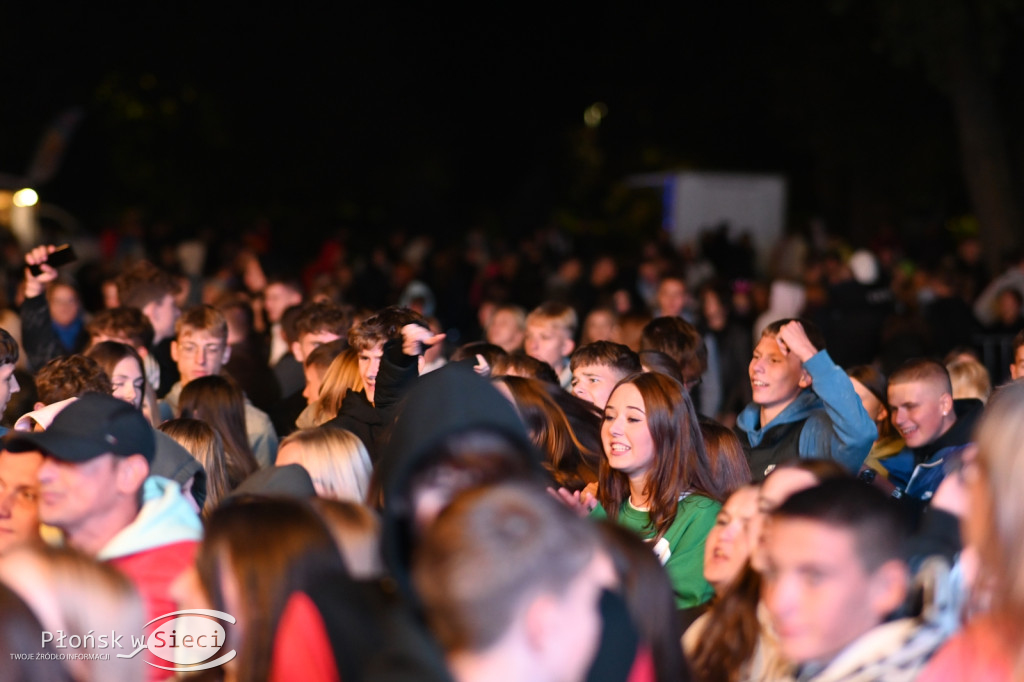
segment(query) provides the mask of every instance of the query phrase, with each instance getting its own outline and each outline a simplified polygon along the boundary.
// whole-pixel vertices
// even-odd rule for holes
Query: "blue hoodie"
[[[774,447],[765,438],[770,430],[783,425],[803,422],[798,435],[796,452],[788,453],[779,459],[808,458],[832,459],[854,474],[858,471],[877,436],[877,428],[867,413],[849,378],[842,369],[835,364],[825,350],[821,350],[803,364],[813,380],[810,388],[802,390],[790,404],[767,425],[760,425],[760,405],[749,403],[737,417],[736,429],[745,436],[750,447],[745,447],[749,458],[753,449]],[[767,472],[752,471],[755,480],[762,480]]]

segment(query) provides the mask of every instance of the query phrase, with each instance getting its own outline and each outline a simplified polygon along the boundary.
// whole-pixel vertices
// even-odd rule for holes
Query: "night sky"
[[[822,214],[838,232],[952,216],[970,210],[959,163],[956,130],[948,102],[924,66],[885,47],[886,18],[868,8],[853,12],[848,3],[801,0],[755,3],[726,0],[714,3],[502,4],[459,9],[422,4],[366,3],[317,11],[277,5],[255,8],[212,3],[139,3],[126,13],[77,4],[37,2],[10,11],[3,53],[6,92],[0,104],[0,172],[23,172],[49,120],[73,105],[85,112],[56,178],[39,191],[95,230],[132,205],[188,229],[220,225],[242,226],[258,217],[327,231],[340,224],[458,232],[476,224],[527,230],[562,210],[586,220],[609,221],[608,198],[630,173],[679,169],[783,172],[790,180],[790,220]],[[582,112],[597,100],[606,103],[609,113],[595,132],[585,130]],[[1003,81],[1019,73],[1019,49],[1011,46],[997,56]],[[1000,100],[1012,114],[1017,95]]]

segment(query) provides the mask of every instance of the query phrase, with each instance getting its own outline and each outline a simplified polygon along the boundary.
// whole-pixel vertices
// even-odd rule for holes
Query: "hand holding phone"
[[[61,266],[66,265],[75,261],[77,257],[73,248],[70,244],[65,244],[55,248],[52,252],[50,252],[45,260],[39,263],[34,263],[29,265],[29,269],[32,275],[37,277],[43,273],[42,266],[43,263],[56,269]]]

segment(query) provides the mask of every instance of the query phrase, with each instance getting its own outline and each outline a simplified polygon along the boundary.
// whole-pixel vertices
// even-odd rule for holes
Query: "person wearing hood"
[[[825,349],[824,337],[814,323],[803,319],[782,319],[767,326],[754,350],[748,371],[754,400],[737,416],[736,431],[747,454],[754,482],[760,482],[778,464],[789,459],[804,458],[833,459],[853,474],[859,470],[877,435],[877,428],[867,413],[848,376],[833,362]]]
[[[388,577],[361,583],[359,598],[367,604],[353,621],[351,589],[345,584],[323,583],[309,589],[309,595],[322,619],[338,660],[347,660],[360,678],[394,682],[451,682],[443,651],[429,634],[412,578],[412,555],[424,531],[461,490],[498,481],[530,479],[546,484],[539,454],[535,451],[513,407],[485,379],[477,376],[470,366],[455,362],[413,381],[397,412],[388,438],[382,444],[370,489],[370,500],[380,504],[382,528],[381,549]],[[415,357],[403,357],[401,364],[415,366]],[[354,641],[366,641],[373,645],[353,646]],[[400,342],[394,353],[403,352]]]
[[[424,534],[438,516],[462,491],[496,483],[519,481],[540,488],[551,484],[537,452],[514,408],[487,380],[477,375],[470,364],[456,362],[415,380],[401,404],[387,440],[383,445],[371,485],[370,499],[380,502],[382,529],[381,549],[388,577],[363,584],[362,596],[368,605],[359,621],[354,623],[343,605],[351,596],[344,585],[321,585],[309,593],[323,619],[338,659],[357,657],[361,678],[394,682],[452,681],[443,650],[430,634],[423,613],[421,600],[412,580],[413,560]],[[620,607],[602,639],[614,638],[633,647],[628,653],[615,655],[615,663],[624,658],[627,671],[636,652],[636,634],[620,601],[604,608]],[[353,636],[373,643],[372,647],[353,648]],[[605,671],[622,668],[606,662]]]
[[[155,446],[154,457],[150,465],[150,475],[170,480],[178,484],[185,499],[197,514],[201,513],[207,497],[207,473],[204,467],[187,449],[166,433],[154,430]]]
[[[882,464],[887,469],[889,481],[898,489],[895,495],[927,503],[936,491],[952,461],[958,460],[971,441],[973,428],[984,407],[979,399],[953,399],[951,381],[947,369],[941,364],[932,360],[914,359],[906,362],[892,374],[889,381],[888,394],[892,423],[904,438],[906,446],[901,452],[884,460]]]
[[[412,548],[422,531],[460,490],[511,478],[527,478],[544,485],[551,484],[543,470],[541,456],[532,443],[515,409],[487,380],[480,377],[468,366],[460,363],[421,377],[410,392],[397,417],[375,473],[375,487],[383,494],[382,525],[384,559],[393,577],[411,592],[411,583],[407,582]]]
[[[203,529],[196,513],[183,496],[179,483],[151,474],[156,452],[154,432],[142,414],[128,403],[108,395],[86,394],[63,409],[44,432],[15,433],[5,441],[8,452],[37,452],[44,458],[39,471],[39,520],[62,530],[67,544],[92,557],[109,563],[126,575],[138,589],[146,605],[147,620],[174,611],[174,603],[169,594],[170,583],[192,563]]]

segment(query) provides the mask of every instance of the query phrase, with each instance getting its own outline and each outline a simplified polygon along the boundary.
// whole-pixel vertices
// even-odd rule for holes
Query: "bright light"
[[[35,190],[28,188],[24,188],[14,193],[12,199],[14,206],[19,207],[30,207],[36,205],[38,202],[38,195]]]
[[[608,111],[607,106],[602,102],[596,102],[586,109],[584,113],[584,121],[587,126],[591,128],[595,128],[599,126],[603,118],[607,115]]]

